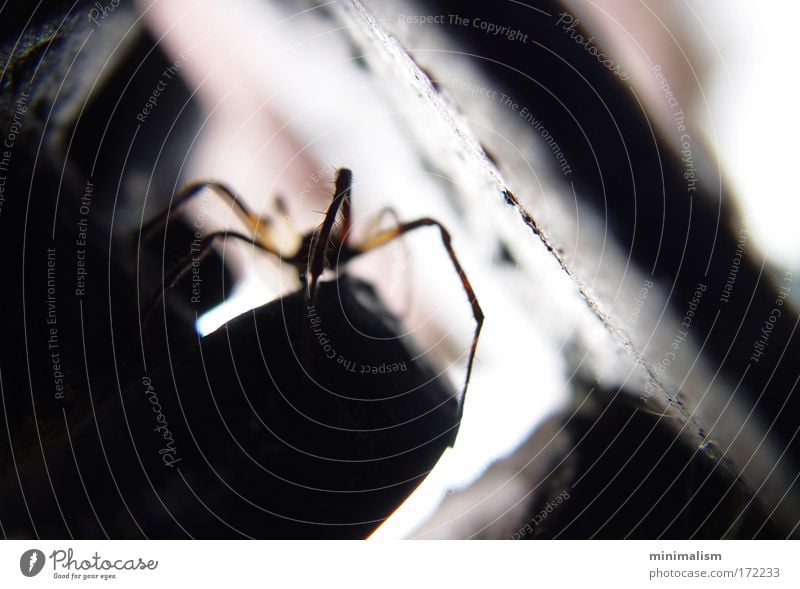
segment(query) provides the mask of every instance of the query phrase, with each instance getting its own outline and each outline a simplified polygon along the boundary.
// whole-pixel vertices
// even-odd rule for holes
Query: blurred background
[[[157,283],[192,233],[151,253],[149,269],[131,264],[130,239],[190,179],[215,177],[234,187],[253,210],[276,219],[281,239],[314,228],[330,200],[337,168],[353,169],[354,235],[367,236],[381,210],[390,206],[402,221],[431,216],[446,226],[486,316],[458,439],[411,496],[372,534],[372,538],[785,537],[797,535],[800,518],[796,337],[798,291],[793,280],[798,243],[790,145],[799,128],[786,24],[794,21],[791,7],[715,1],[672,4],[622,1],[498,2],[489,10],[480,2],[370,0],[333,2],[143,0],[132,5],[57,2],[43,10],[8,1],[3,9],[3,103],[10,147],[0,220],[11,278],[41,269],[29,245],[60,239],[59,248],[74,250],[90,183],[95,307],[71,292],[62,304],[77,311],[61,334],[76,333],[68,361],[82,373],[76,389],[109,382],[108,367],[117,364],[123,334],[141,331],[131,312]],[[347,270],[372,282],[420,348],[456,389],[462,385],[474,324],[470,305],[436,232],[423,229],[354,261]],[[46,288],[40,271],[28,291],[4,289],[5,305],[22,311],[7,321],[1,358],[5,391],[31,391],[5,400],[10,443],[2,462],[22,507],[25,487],[10,475],[22,447],[41,448],[45,442],[25,429],[30,416],[65,435],[60,411],[39,398],[28,351],[45,342],[29,338],[31,293]],[[244,244],[225,242],[211,260],[197,332],[204,336],[243,312],[299,288],[296,275],[277,260]],[[201,195],[184,213],[186,231],[237,228],[228,204],[208,194]],[[196,320],[183,292],[168,299],[163,329],[169,334]],[[79,338],[85,321],[94,321],[96,352]],[[171,340],[171,350],[192,343],[189,336]],[[119,369],[115,386],[134,377]]]

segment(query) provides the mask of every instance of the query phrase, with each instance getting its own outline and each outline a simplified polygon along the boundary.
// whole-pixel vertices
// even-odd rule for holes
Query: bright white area
[[[708,31],[709,51],[714,51],[712,40],[721,54],[711,56],[715,68],[706,84],[710,103],[711,119],[699,120],[706,125],[707,135],[718,151],[724,170],[732,182],[737,196],[747,211],[749,224],[756,241],[774,261],[782,265],[800,254],[800,232],[796,229],[800,214],[800,186],[796,175],[799,152],[795,144],[800,136],[800,117],[796,27],[800,19],[800,3],[779,1],[755,2],[745,0],[704,0],[691,2]]]

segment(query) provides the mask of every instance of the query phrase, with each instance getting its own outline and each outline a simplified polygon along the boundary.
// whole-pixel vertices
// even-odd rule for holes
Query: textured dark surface
[[[708,287],[692,321],[692,337],[703,344],[703,355],[719,377],[731,383],[742,382],[733,394],[748,408],[754,406],[756,418],[770,427],[776,444],[786,452],[779,463],[796,489],[800,460],[798,372],[794,359],[800,355],[800,342],[796,334],[797,312],[788,305],[778,306],[779,286],[792,286],[792,276],[781,283],[785,268],[777,269],[777,280],[768,264],[762,265],[760,254],[733,204],[731,190],[719,174],[699,131],[692,134],[692,149],[700,183],[690,192],[684,175],[685,164],[656,129],[631,89],[556,24],[564,6],[552,0],[531,3],[499,2],[492,5],[490,17],[484,2],[435,0],[425,7],[430,14],[452,13],[518,28],[529,36],[528,43],[513,42],[471,26],[449,26],[446,31],[498,89],[529,109],[554,137],[570,164],[577,198],[595,210],[623,251],[629,252],[634,263],[663,286],[669,310],[682,318],[700,282]],[[779,320],[770,326],[767,350],[756,362],[750,357],[774,308],[782,312]],[[592,36],[579,26],[575,30],[587,39]],[[724,298],[726,283],[733,289]]]
[[[533,532],[523,530],[518,534],[527,539],[588,539],[654,539],[785,538],[791,529],[772,520],[757,498],[725,465],[712,457],[701,438],[692,446],[677,436],[668,418],[644,411],[621,401],[621,396],[610,402],[613,392],[593,392],[582,410],[564,421],[566,431],[572,441],[569,453],[558,458],[553,471],[544,483],[545,490],[531,506],[527,517]],[[567,499],[557,499],[565,491]]]
[[[199,345],[172,356],[172,362],[144,375],[71,431],[72,450],[63,438],[46,438],[43,445],[58,506],[36,450],[21,465],[27,507],[23,504],[13,476],[5,477],[1,521],[11,537],[34,536],[27,509],[40,536],[51,537],[169,537],[362,538],[390,513],[424,477],[456,435],[458,402],[456,393],[398,337],[399,326],[366,283],[345,277],[320,285],[315,312],[323,332],[315,333],[301,293],[292,294],[245,314],[202,340]],[[155,430],[165,424],[173,444]],[[362,375],[364,365],[377,368]]]

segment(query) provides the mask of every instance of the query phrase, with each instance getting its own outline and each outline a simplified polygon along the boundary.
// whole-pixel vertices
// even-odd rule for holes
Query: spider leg
[[[285,243],[278,243],[275,238],[280,236],[270,216],[259,216],[252,212],[238,195],[224,183],[212,180],[200,180],[186,185],[177,193],[168,207],[142,226],[140,231],[141,241],[152,239],[158,230],[168,225],[171,220],[171,213],[207,189],[211,189],[215,195],[230,203],[232,209],[254,237],[247,237],[237,232],[227,232],[228,236],[244,240],[263,250],[273,254],[280,258],[284,256],[295,256],[300,247],[300,240],[295,231],[290,237],[291,243],[290,248],[284,248]],[[200,259],[205,259],[211,251],[211,242],[217,237],[224,236],[225,232],[220,231],[206,235],[192,251],[202,251]],[[176,276],[166,288],[172,288],[183,276],[191,265],[193,256],[188,254],[177,266],[183,268],[183,274]],[[288,211],[283,201],[278,198],[275,205],[281,213]],[[158,300],[152,302],[146,316],[148,316],[164,295],[163,291]]]
[[[225,200],[229,202],[236,213],[248,227],[253,228],[258,224],[259,217],[252,212],[235,192],[226,185],[220,182],[212,180],[199,180],[186,185],[177,193],[166,208],[152,219],[141,226],[140,232],[142,240],[148,240],[160,228],[168,224],[173,211],[181,207],[208,188]]]
[[[348,169],[344,168],[339,170],[336,181],[336,195],[342,194],[342,213],[343,221],[340,234],[342,244],[346,245],[348,241],[351,228],[351,200],[352,172]]]
[[[377,213],[372,218],[369,223],[366,233],[369,236],[366,241],[368,241],[374,236],[375,236],[381,232],[380,227],[381,222],[386,216],[390,217],[398,226],[402,224],[396,209],[390,206],[386,206],[379,209]]]
[[[301,249],[303,237],[298,231],[292,222],[289,208],[284,198],[280,195],[276,195],[273,200],[277,216],[275,220],[266,216],[260,217],[260,223],[264,226],[267,236],[273,245],[282,251],[287,258],[291,258]]]
[[[235,238],[250,244],[268,253],[280,257],[280,253],[272,247],[244,234],[230,231],[217,231],[206,235],[201,239],[199,246],[181,260],[169,273],[164,280],[164,286],[146,308],[142,323],[143,327],[147,325],[155,309],[165,296],[167,291],[176,286],[192,269],[196,265],[201,263],[212,251],[214,243],[217,239]]]
[[[379,209],[370,221],[369,226],[366,231],[367,237],[365,241],[369,241],[381,232],[381,221],[386,217],[390,217],[396,226],[400,226],[402,223],[396,209],[390,206],[386,206]],[[405,287],[405,293],[404,310],[401,316],[405,314],[411,307],[412,303],[412,292],[411,288]],[[403,254],[406,260],[410,258],[409,250],[405,241],[400,239],[401,246],[403,250]]]
[[[338,172],[335,184],[335,193],[331,203],[328,208],[323,222],[313,233],[309,249],[307,271],[307,301],[314,301],[318,280],[325,268],[326,259],[337,216],[340,209],[342,210],[344,219],[341,231],[338,235],[342,236],[342,245],[350,229],[350,199],[352,180],[352,172],[346,168],[341,168]]]
[[[471,345],[466,374],[459,411],[459,424],[463,413],[464,402],[471,375],[479,337],[484,321],[484,314],[471,285],[456,255],[451,243],[451,236],[445,227],[437,221],[430,218],[422,218],[413,221],[401,224],[395,227],[381,232],[366,240],[355,249],[360,253],[365,253],[381,246],[409,232],[423,227],[434,226],[439,229],[443,244],[459,277],[470,302],[476,323],[476,327]]]
[[[211,180],[201,180],[185,185],[174,197],[166,209],[142,226],[140,232],[142,242],[152,238],[156,231],[169,223],[173,211],[183,206],[206,189],[212,190],[216,195],[229,202],[233,211],[261,244],[267,247],[275,248],[273,237],[273,221],[268,215],[260,216],[254,213],[234,191],[222,182]],[[279,208],[286,205],[281,201],[277,203]],[[286,255],[291,255],[295,252],[290,252]]]

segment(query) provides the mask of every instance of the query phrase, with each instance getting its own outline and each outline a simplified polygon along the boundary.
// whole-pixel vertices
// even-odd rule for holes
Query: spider
[[[363,241],[351,240],[352,171],[341,168],[336,175],[334,195],[319,226],[296,239],[288,251],[275,240],[274,219],[255,215],[229,187],[217,181],[195,181],[178,192],[169,208],[141,228],[141,239],[148,240],[169,223],[171,212],[208,188],[227,201],[248,231],[215,231],[192,243],[192,251],[166,276],[161,290],[145,315],[145,322],[164,295],[212,252],[216,241],[232,238],[248,243],[294,267],[302,285],[298,290],[234,318],[184,350],[171,354],[145,378],[148,395],[158,395],[158,419],[169,424],[169,440],[154,436],[152,408],[141,400],[140,385],[131,385],[124,397],[140,400],[126,403],[127,422],[105,428],[130,428],[137,446],[154,464],[155,487],[164,493],[175,521],[190,521],[201,536],[216,537],[232,533],[277,538],[365,538],[406,498],[436,464],[447,446],[455,444],[484,315],[453,248],[449,232],[437,221],[426,217],[379,230],[380,214]],[[436,228],[471,304],[476,323],[462,392],[458,394],[402,333],[400,323],[384,305],[371,285],[346,273],[346,263],[423,226]],[[191,482],[192,496],[203,497],[204,510],[194,509],[191,496],[172,497],[175,474]],[[151,520],[159,537],[181,535],[170,521]],[[74,444],[91,444],[91,429],[74,437]],[[259,500],[242,504],[241,493],[256,493]],[[149,497],[149,488],[137,481],[130,485]],[[100,418],[113,420],[116,409],[112,407]],[[336,274],[335,280],[320,280],[326,270]],[[215,517],[210,521],[203,512],[211,509]],[[278,211],[286,213],[286,206],[278,200]]]
[[[165,289],[158,295],[159,299],[179,282],[197,264],[211,254],[215,241],[232,238],[248,243],[276,257],[295,268],[303,288],[307,305],[313,306],[317,297],[320,278],[326,270],[337,272],[351,260],[382,246],[412,231],[426,227],[438,228],[443,245],[468,297],[476,325],[469,353],[459,412],[459,423],[463,412],[463,404],[471,377],[479,337],[484,320],[484,314],[468,278],[453,248],[450,232],[438,221],[427,216],[408,222],[399,222],[389,229],[373,231],[360,244],[351,241],[351,200],[353,173],[349,168],[340,168],[336,174],[334,195],[320,225],[299,238],[293,251],[285,252],[276,244],[271,231],[275,221],[269,216],[258,216],[246,206],[241,198],[224,183],[213,180],[201,180],[190,183],[177,193],[170,206],[162,213],[141,227],[142,240],[147,240],[160,228],[169,222],[171,213],[207,189],[228,201],[239,218],[250,231],[250,235],[235,231],[217,231],[204,235],[196,249],[196,253],[185,257],[165,278]],[[283,215],[287,208],[281,199],[276,199],[277,208]],[[384,209],[397,219],[392,209]],[[155,303],[150,306],[150,312],[155,307]],[[378,227],[377,218],[373,226]]]
[[[42,469],[36,455],[19,463],[16,475],[0,479],[0,494],[11,497],[20,480],[26,480],[26,508],[10,511],[2,523],[7,534],[25,536],[31,521],[58,523],[49,492],[58,487],[60,504],[80,537],[222,538],[227,537],[292,538],[366,538],[428,475],[447,447],[455,443],[483,315],[468,280],[452,248],[448,231],[428,217],[380,231],[377,227],[359,244],[349,239],[352,173],[344,168],[337,173],[334,196],[319,227],[298,238],[287,255],[274,241],[270,218],[255,216],[229,188],[219,182],[195,182],[177,193],[172,210],[209,188],[229,201],[251,234],[218,231],[203,237],[199,248],[168,274],[156,302],[192,268],[193,258],[207,258],[216,240],[234,237],[276,256],[297,269],[302,288],[234,318],[215,331],[180,349],[169,347],[165,358],[98,404],[87,417],[48,444],[48,469]],[[368,283],[345,272],[345,263],[413,230],[428,226],[436,227],[468,296],[477,322],[463,390],[459,396],[424,356],[415,353],[413,338],[403,338],[401,325]],[[330,358],[317,335],[321,328],[343,358],[374,367],[366,374]],[[142,227],[142,236],[151,239],[159,227],[168,227],[169,209]],[[383,363],[404,368],[399,371],[374,369]],[[334,280],[319,280],[326,269],[337,273]]]

